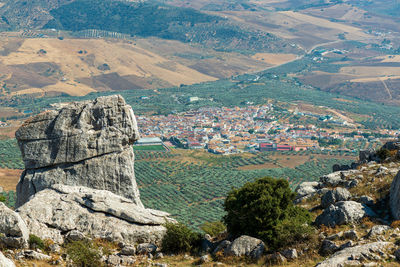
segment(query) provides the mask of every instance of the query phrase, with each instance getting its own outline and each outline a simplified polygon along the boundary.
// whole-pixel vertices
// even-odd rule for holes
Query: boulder
[[[74,231],[79,232],[86,236],[100,237],[117,243],[122,242],[130,244],[147,242],[158,243],[160,242],[166,230],[163,224],[168,221],[174,222],[169,217],[167,213],[144,208],[136,204],[133,200],[119,196],[108,191],[102,190],[98,190],[79,186],[53,185],[49,188],[41,191],[35,194],[32,199],[16,210],[25,222],[31,233],[36,235],[43,239],[48,238],[59,244],[64,242],[64,234]],[[73,234],[73,237],[81,238],[80,234]]]
[[[287,249],[285,250],[284,250],[280,252],[285,258],[289,260],[293,260],[298,258],[298,254],[296,249]]]
[[[385,234],[385,233],[391,229],[391,227],[386,225],[374,225],[370,230],[367,235],[368,238],[371,238],[378,237]]]
[[[4,256],[2,252],[0,252],[0,266],[3,267],[15,267],[15,265],[12,260],[9,259]]]
[[[317,195],[325,193],[328,189],[322,188],[321,189],[321,184],[318,182],[303,182],[297,187],[295,191],[297,194],[295,199],[295,203],[299,203],[312,197],[315,195]]]
[[[342,237],[344,238],[342,239],[349,239],[355,241],[359,239],[357,232],[354,230],[349,230],[344,232]]]
[[[334,253],[339,250],[339,246],[335,245],[337,244],[332,241],[327,239],[324,239],[322,243],[319,252],[322,256],[325,256],[330,255]]]
[[[74,186],[82,186],[106,190],[133,200],[137,205],[142,206],[134,174],[134,154],[131,146],[139,137],[135,116],[130,106],[126,104],[122,96],[115,95],[111,96],[100,97],[92,101],[72,102],[57,109],[44,112],[27,120],[16,132],[16,136],[25,166],[25,170],[22,174],[17,187],[17,208],[27,202],[32,195],[55,184],[62,184]]]
[[[355,266],[361,266],[361,261],[366,260],[380,259],[379,254],[381,250],[391,245],[393,243],[385,242],[375,242],[372,243],[346,248],[337,252],[327,259],[323,261],[316,265],[318,267],[332,267]]]
[[[244,235],[243,235],[238,238],[235,239],[231,244],[225,251],[227,255],[238,256],[250,256],[250,253],[257,248],[261,250],[261,249],[257,247],[261,244],[262,244],[262,250],[263,252],[265,247],[263,242],[259,239]]]
[[[400,170],[393,180],[391,184],[390,191],[390,208],[392,215],[393,216],[395,220],[400,220]]]
[[[49,261],[53,258],[51,256],[32,250],[25,250],[24,252],[23,250],[24,257],[30,259],[42,261]]]
[[[120,254],[123,255],[128,256],[132,256],[136,254],[136,250],[134,246],[124,246],[121,250]]]
[[[27,227],[25,223],[22,219],[19,214],[8,208],[4,203],[0,202],[0,241],[2,245],[8,248],[26,248],[28,245],[29,232]]]
[[[324,208],[326,208],[330,206],[330,205],[340,201],[346,201],[350,199],[351,199],[351,195],[349,191],[348,190],[344,188],[338,187],[338,188],[331,190],[324,194],[321,199],[321,206]]]
[[[157,249],[157,246],[155,244],[149,243],[141,243],[143,244],[139,244],[137,248],[137,254],[139,254],[146,255],[150,253],[151,254],[155,253]]]
[[[333,227],[337,225],[341,225],[346,224],[359,222],[363,217],[368,216],[376,216],[374,212],[368,207],[357,202],[353,201],[342,201],[335,204],[336,205],[331,205],[323,211],[323,213],[317,217],[315,222],[317,226],[323,225]]]
[[[364,204],[368,206],[373,206],[374,204],[374,202],[373,198],[369,197],[371,196],[364,195],[360,197],[358,201],[359,203]]]
[[[210,262],[210,258],[209,255],[205,255],[201,256],[199,260],[199,264],[204,264]]]
[[[343,183],[344,183],[344,180],[342,178],[341,171],[337,171],[339,172],[334,172],[324,176],[320,177],[320,182],[326,187],[334,187],[338,186]]]

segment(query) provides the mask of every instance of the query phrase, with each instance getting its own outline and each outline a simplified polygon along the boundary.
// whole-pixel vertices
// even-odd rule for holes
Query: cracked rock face
[[[175,221],[167,217],[168,213],[144,208],[137,205],[131,200],[108,191],[104,190],[99,190],[78,186],[70,186],[57,184],[34,195],[32,199],[16,210],[26,223],[31,233],[36,235],[44,239],[50,239],[57,243],[63,243],[65,235],[72,231],[78,231],[87,236],[102,238],[110,241],[117,242],[123,241],[125,243],[133,244],[146,242],[159,243],[165,233],[164,223]]]
[[[80,233],[84,236],[103,238],[115,242],[122,241],[129,244],[148,242],[159,243],[164,235],[166,230],[163,224],[174,221],[164,212],[144,208],[141,202],[134,174],[134,156],[132,145],[139,137],[136,121],[132,110],[120,95],[97,98],[91,101],[69,103],[58,109],[40,114],[27,121],[16,134],[26,168],[21,176],[17,189],[17,212],[25,222],[30,233],[45,239],[50,239],[57,243],[63,243],[65,238],[80,237],[75,233]]]
[[[112,96],[100,97],[92,101],[76,102],[70,103],[58,109],[42,113],[26,121],[16,133],[16,137],[21,150],[25,168],[17,187],[17,208],[25,203],[36,193],[49,187],[54,184],[62,184],[74,186],[84,186],[96,189],[104,189],[133,200],[136,204],[142,207],[134,175],[134,157],[132,145],[139,137],[136,121],[132,108],[126,104],[121,96],[116,95]]]

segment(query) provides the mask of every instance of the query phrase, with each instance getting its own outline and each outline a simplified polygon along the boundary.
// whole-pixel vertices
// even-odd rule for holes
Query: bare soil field
[[[2,90],[1,94],[17,95],[37,93],[41,95],[50,92],[61,92],[76,96],[85,95],[94,91],[144,89],[151,89],[210,81],[250,72],[260,71],[275,64],[292,59],[290,55],[270,56],[272,62],[260,60],[251,56],[233,52],[229,53],[215,51],[174,41],[151,38],[134,41],[122,41],[107,39],[66,39],[62,40],[49,38],[31,39],[10,38],[2,37],[0,41],[0,83],[5,84],[7,90]],[[104,81],[103,77],[113,82],[111,84]],[[106,75],[112,75],[111,79]]]
[[[381,76],[400,76],[400,67],[379,67],[379,68],[375,66],[348,66],[341,68],[340,72],[344,74],[359,76],[366,78]]]
[[[15,137],[15,131],[21,126],[22,122],[20,121],[8,121],[6,122],[10,124],[10,126],[4,127],[0,127],[0,139],[4,139],[13,138]],[[7,116],[4,114],[8,114],[8,109],[2,108],[0,108],[0,117],[3,116]],[[5,113],[2,112],[4,111]]]
[[[285,63],[296,59],[297,57],[297,55],[291,54],[282,54],[264,53],[258,53],[254,55],[251,57],[257,60],[263,61],[269,64],[274,65],[280,65]]]
[[[5,191],[9,191],[11,190],[15,191],[16,190],[16,186],[19,180],[22,170],[4,169],[0,168],[0,185]]]

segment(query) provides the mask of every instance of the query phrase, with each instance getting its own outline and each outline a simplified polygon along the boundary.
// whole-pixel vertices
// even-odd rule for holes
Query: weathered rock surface
[[[327,259],[317,265],[317,267],[334,267],[355,266],[361,266],[361,261],[379,259],[379,252],[387,247],[393,243],[385,242],[376,242],[347,248],[337,252]]]
[[[321,206],[324,208],[326,208],[330,206],[330,205],[340,201],[346,201],[350,199],[351,199],[351,195],[349,191],[348,190],[344,188],[338,187],[338,188],[331,190],[324,194],[321,199]]]
[[[395,220],[400,220],[400,172],[398,172],[398,173],[393,180],[390,189],[390,208],[392,215],[393,216]]]
[[[375,213],[368,207],[357,202],[353,201],[342,201],[335,204],[336,205],[331,205],[326,209],[324,210],[322,214],[317,217],[315,222],[318,226],[323,225],[333,227],[337,225],[341,225],[346,224],[359,222],[364,216],[375,216]]]
[[[136,121],[131,107],[127,105],[121,96],[115,96],[100,97],[92,101],[76,102],[70,103],[57,110],[53,110],[42,113],[26,121],[16,133],[17,138],[22,154],[26,169],[21,176],[17,189],[17,207],[27,202],[32,195],[49,187],[53,184],[64,184],[74,186],[84,186],[97,189],[104,189],[133,200],[137,205],[142,206],[135,180],[133,163],[134,155],[131,146],[139,137]]]
[[[8,248],[24,248],[28,246],[29,231],[25,223],[22,219],[19,214],[8,208],[4,203],[0,202],[0,243],[4,246]]]
[[[391,227],[386,225],[374,225],[370,230],[367,235],[368,238],[378,237],[381,236],[383,237],[384,234],[391,229]]]
[[[9,259],[4,256],[2,252],[0,252],[0,266],[3,267],[15,267],[15,265],[12,260]]]
[[[76,186],[54,185],[51,188],[43,190],[35,194],[31,200],[16,210],[26,223],[30,232],[44,239],[48,238],[58,243],[63,243],[64,239],[64,235],[71,231],[78,231],[86,235],[104,238],[111,241],[118,242],[122,241],[131,244],[148,242],[159,243],[166,230],[162,224],[170,220],[167,213],[144,208],[136,204],[131,200],[114,194],[108,191]]]
[[[249,256],[253,250],[257,249],[262,250],[263,253],[265,247],[263,242],[259,239],[244,235],[243,235],[238,238],[235,239],[225,251],[227,255],[240,256]],[[262,248],[261,248],[257,246],[262,245]]]

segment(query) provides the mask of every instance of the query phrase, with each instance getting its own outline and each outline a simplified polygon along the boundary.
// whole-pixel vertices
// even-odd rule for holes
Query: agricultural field
[[[173,150],[180,155],[169,158],[166,156],[155,159],[137,160],[135,164],[136,177],[141,193],[141,198],[145,206],[170,212],[177,219],[195,228],[207,221],[220,220],[223,215],[223,201],[228,191],[233,187],[240,187],[245,183],[261,177],[268,176],[287,179],[294,190],[300,182],[317,180],[322,175],[332,171],[332,166],[336,164],[348,164],[354,161],[355,156],[351,154],[333,155],[327,154],[313,154],[309,152],[271,153],[259,153],[255,155],[250,154],[226,156],[217,156],[198,151]],[[298,166],[287,167],[287,163],[298,162]],[[267,169],[266,163],[271,164]]]
[[[174,149],[161,151],[153,150],[135,150],[135,170],[137,182],[140,189],[142,200],[146,207],[164,210],[171,213],[177,219],[195,228],[207,221],[220,220],[223,215],[223,203],[225,195],[233,187],[239,187],[245,183],[261,177],[268,176],[287,179],[294,190],[300,182],[317,180],[321,175],[326,174],[332,171],[332,166],[336,164],[349,164],[355,160],[357,153],[321,152],[301,151],[257,153],[253,154],[247,153],[228,156],[214,155],[201,150],[194,150]],[[21,157],[15,139],[0,140],[0,184],[6,192],[6,203],[12,207],[15,202],[15,188],[23,168]]]

